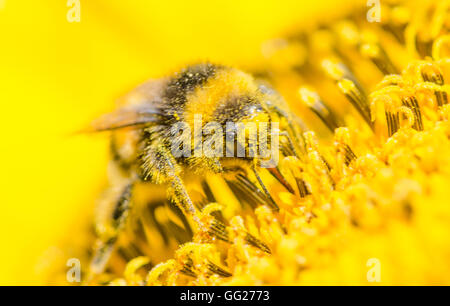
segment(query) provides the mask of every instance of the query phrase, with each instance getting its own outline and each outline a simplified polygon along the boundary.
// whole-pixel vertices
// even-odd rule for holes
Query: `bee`
[[[192,154],[177,156],[173,153],[174,149],[186,144],[193,150],[196,146],[195,142],[183,135],[174,134],[173,126],[183,121],[185,127],[195,129],[196,119],[201,115],[203,127],[212,122],[216,122],[226,130],[227,123],[234,123],[234,129],[229,130],[223,135],[224,139],[236,137],[236,126],[240,123],[257,123],[266,122],[270,127],[277,123],[276,136],[282,136],[281,149],[284,155],[299,155],[301,134],[298,122],[293,118],[279,95],[265,83],[256,80],[250,75],[235,68],[207,63],[203,63],[189,66],[169,77],[148,81],[134,90],[125,97],[119,109],[92,122],[91,132],[111,131],[111,152],[113,156],[111,182],[115,195],[109,199],[113,208],[97,225],[99,245],[95,251],[90,268],[93,274],[102,273],[132,207],[134,187],[141,182],[149,182],[154,185],[166,186],[169,200],[176,204],[184,217],[200,231],[204,231],[225,241],[228,239],[223,223],[218,219],[215,227],[203,223],[197,215],[201,205],[192,200],[184,184],[185,178],[213,173],[227,175],[232,190],[256,205],[266,204],[275,210],[279,209],[260,176],[260,171],[267,170],[290,192],[295,192],[276,165],[262,169],[259,156],[236,156],[237,147],[241,146],[246,153],[250,151],[249,145],[235,139],[231,141],[233,148],[229,148],[229,143],[219,145],[226,149],[226,156],[208,156]],[[249,234],[248,241],[264,250],[269,251],[265,245]],[[257,182],[251,181],[246,174],[247,169],[251,169]],[[273,144],[273,137],[268,137],[269,147]]]

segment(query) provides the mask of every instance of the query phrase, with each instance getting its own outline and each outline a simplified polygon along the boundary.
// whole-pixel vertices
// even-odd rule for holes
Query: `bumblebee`
[[[111,152],[113,157],[111,174],[112,196],[107,198],[112,208],[107,214],[103,210],[101,221],[97,222],[98,246],[94,253],[90,269],[92,273],[97,274],[103,271],[121,231],[126,223],[132,205],[135,186],[142,182],[148,182],[152,185],[162,185],[166,187],[169,201],[175,204],[181,215],[194,231],[201,231],[224,241],[228,239],[223,222],[218,217],[213,225],[204,223],[199,217],[199,211],[203,205],[192,200],[185,186],[185,180],[196,178],[212,173],[226,175],[232,191],[239,194],[254,205],[268,205],[277,211],[278,208],[267,189],[260,175],[260,171],[269,171],[289,192],[295,192],[276,165],[265,169],[261,168],[261,161],[259,157],[238,156],[232,155],[207,157],[203,155],[174,156],[173,148],[187,143],[192,145],[191,150],[197,145],[192,141],[184,139],[182,135],[174,135],[172,127],[181,121],[189,128],[195,129],[196,119],[201,115],[203,127],[214,121],[225,127],[227,123],[251,122],[255,123],[266,122],[270,125],[278,123],[277,136],[281,136],[281,150],[284,155],[298,155],[301,150],[301,128],[296,119],[291,116],[281,98],[275,91],[265,84],[256,80],[252,76],[237,69],[209,63],[191,65],[172,76],[146,82],[124,97],[118,110],[101,117],[92,123],[92,132],[111,131]],[[235,153],[238,146],[242,146],[246,152],[250,151],[248,145],[233,139],[234,148],[224,148],[228,152]],[[248,242],[269,252],[265,245],[249,234]],[[252,181],[248,178],[247,170],[252,172],[256,180]],[[232,129],[224,138],[235,135],[236,131]],[[269,136],[269,146],[272,144]]]

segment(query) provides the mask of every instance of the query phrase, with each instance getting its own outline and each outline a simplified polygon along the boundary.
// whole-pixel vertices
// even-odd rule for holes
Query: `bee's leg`
[[[114,248],[117,237],[114,237],[106,241],[98,240],[94,250],[94,253],[90,263],[89,268],[87,279],[88,284],[96,275],[101,274],[104,270]]]
[[[127,172],[130,170],[131,165],[122,154],[119,149],[119,144],[115,133],[111,136],[110,145],[110,153],[113,161],[114,161],[118,168],[120,168],[122,171]]]
[[[93,277],[103,272],[107,264],[116,242],[120,233],[124,227],[131,208],[132,188],[133,190],[134,181],[130,179],[125,181],[125,182],[120,188],[118,193],[112,192],[115,196],[110,199],[104,200],[110,203],[105,203],[99,208],[96,227],[98,238],[91,263],[90,262],[88,281]],[[114,190],[118,189],[113,187]]]
[[[181,168],[178,164],[170,149],[156,141],[148,144],[144,152],[143,158],[143,163],[144,179],[150,179],[156,183],[170,183],[169,195],[187,217],[194,221],[198,225],[200,229],[205,229],[199,218],[198,213],[192,201],[180,176],[181,172]]]
[[[186,189],[184,184],[181,179],[178,175],[171,175],[171,182],[173,193],[173,198],[180,207],[184,213],[191,217],[194,222],[199,226],[199,228],[203,230],[204,226],[199,217],[196,209]]]

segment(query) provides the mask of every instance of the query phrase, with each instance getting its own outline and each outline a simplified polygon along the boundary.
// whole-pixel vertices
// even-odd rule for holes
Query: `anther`
[[[298,91],[301,99],[321,120],[329,129],[332,133],[338,127],[342,126],[338,118],[321,99],[319,95],[315,92],[305,87],[301,87]]]
[[[354,82],[348,79],[344,79],[338,82],[338,87],[351,103],[358,111],[369,126],[373,129],[373,125],[371,119],[371,114],[369,105],[366,97],[357,87]]]
[[[415,96],[410,96],[406,97],[403,97],[402,101],[403,105],[409,108],[413,112],[414,116],[414,124],[411,126],[415,129],[419,131],[423,131],[423,126],[422,115],[417,100]]]
[[[348,166],[352,161],[356,160],[357,156],[356,155],[351,148],[348,143],[349,143],[350,134],[348,128],[340,128],[336,130],[335,135],[335,145],[337,149],[337,153],[342,155],[344,158],[345,164]]]
[[[360,50],[362,54],[370,59],[377,67],[383,74],[388,75],[393,74],[397,74],[398,71],[388,56],[386,52],[379,44],[371,43],[366,43],[361,46]]]

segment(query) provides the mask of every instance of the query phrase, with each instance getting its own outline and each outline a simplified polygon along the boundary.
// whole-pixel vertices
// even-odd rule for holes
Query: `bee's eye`
[[[248,112],[250,114],[255,114],[262,111],[262,107],[259,105],[253,105],[249,107]]]

